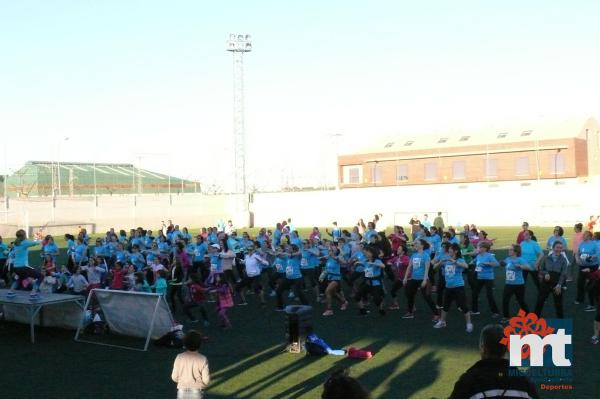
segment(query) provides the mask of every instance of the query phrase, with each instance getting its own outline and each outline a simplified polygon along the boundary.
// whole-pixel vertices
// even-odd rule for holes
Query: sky
[[[600,2],[594,1],[372,1],[229,1],[37,0],[0,0],[0,165],[0,174],[17,169],[27,160],[135,163],[136,166],[216,185],[227,191],[233,189],[233,82],[232,55],[224,49],[229,33],[252,34],[253,50],[244,57],[245,77],[246,157],[248,186],[274,190],[284,185],[315,186],[335,183],[335,155],[367,147],[383,137],[422,134],[435,131],[460,132],[499,126],[509,122],[545,118],[600,117],[600,54],[598,50]]]

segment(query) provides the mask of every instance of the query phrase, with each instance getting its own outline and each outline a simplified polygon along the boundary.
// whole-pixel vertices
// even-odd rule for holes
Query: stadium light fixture
[[[243,54],[252,51],[252,43],[250,34],[235,34],[231,33],[226,43],[226,50],[232,53],[233,57],[234,98],[234,125],[235,189],[235,193],[246,193],[247,189],[246,185],[245,146],[244,94]]]

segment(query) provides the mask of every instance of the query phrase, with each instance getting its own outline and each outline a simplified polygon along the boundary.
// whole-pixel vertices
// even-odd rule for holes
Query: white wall
[[[554,181],[531,181],[529,186],[521,186],[522,182],[508,182],[489,185],[485,183],[348,189],[336,191],[322,191],[255,194],[249,208],[254,215],[254,226],[272,226],[290,216],[296,226],[329,226],[334,219],[342,226],[354,225],[358,218],[371,219],[375,213],[383,213],[386,226],[394,224],[394,214],[402,224],[406,224],[407,215],[429,213],[431,220],[437,211],[442,211],[451,225],[474,223],[484,226],[515,226],[526,220],[533,225],[569,225],[600,213],[600,179],[588,182],[571,179],[560,181],[562,185],[556,185]],[[10,199],[8,213],[0,214],[0,223],[22,226],[43,226],[54,223],[75,225],[94,223],[98,232],[110,227],[125,228],[140,226],[156,229],[162,220],[171,219],[176,223],[190,227],[216,225],[218,220],[232,219],[237,227],[248,225],[246,195],[208,195],[196,194],[166,195],[100,196],[96,207],[94,197],[63,198],[56,200],[54,208],[51,198]],[[0,210],[6,205],[0,201]]]

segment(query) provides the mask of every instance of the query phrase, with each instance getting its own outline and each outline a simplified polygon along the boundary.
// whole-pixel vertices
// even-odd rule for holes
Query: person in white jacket
[[[238,305],[247,305],[244,291],[248,288],[254,289],[255,293],[259,294],[261,306],[265,306],[264,291],[261,282],[261,278],[262,266],[269,266],[269,262],[256,252],[256,243],[247,246],[247,252],[244,258],[245,270],[245,274],[243,278],[236,286],[236,292],[239,294],[241,301]]]
[[[200,348],[202,340],[201,334],[197,331],[191,330],[184,337],[183,342],[186,352],[180,353],[176,358],[174,362],[171,378],[177,385],[177,399],[203,399],[203,391],[210,382],[209,364],[207,358],[198,352]]]

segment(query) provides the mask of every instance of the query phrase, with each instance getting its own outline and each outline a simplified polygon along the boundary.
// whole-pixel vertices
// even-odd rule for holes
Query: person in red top
[[[114,290],[124,290],[124,281],[126,273],[122,268],[121,262],[115,262],[114,268],[111,271],[111,279],[110,288]]]
[[[528,222],[523,222],[522,227],[522,229],[518,234],[516,242],[517,244],[521,244],[522,240],[523,242],[525,238],[524,237],[525,233],[529,230],[529,226]]]
[[[205,327],[209,325],[207,314],[204,304],[206,299],[205,294],[206,290],[200,282],[200,277],[196,274],[191,274],[191,280],[188,284],[190,295],[190,302],[184,304],[183,309],[184,312],[193,323],[200,321],[194,317],[190,309],[199,308],[202,317],[204,322]]]
[[[408,240],[408,238],[404,232],[403,228],[399,226],[394,226],[394,230],[393,233],[388,236],[388,240],[389,239],[391,244],[392,252],[395,253],[397,252],[399,247],[403,245],[405,245]]]
[[[409,256],[407,255],[408,251],[406,245],[402,243],[398,248],[396,252],[396,256],[392,257],[388,262],[388,265],[391,265],[394,271],[395,279],[391,289],[392,303],[388,310],[399,310],[399,305],[397,299],[397,293],[403,286],[403,282],[410,260]]]
[[[598,220],[600,217],[600,216],[595,217],[592,215],[591,217],[590,215],[589,221],[587,224],[587,228],[590,232],[594,233],[596,224],[597,224]]]

